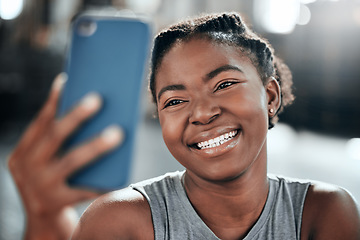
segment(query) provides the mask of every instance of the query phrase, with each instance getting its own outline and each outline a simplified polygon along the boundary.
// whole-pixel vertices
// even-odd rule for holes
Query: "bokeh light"
[[[5,20],[11,20],[17,17],[21,12],[23,8],[23,0],[0,0],[0,17]]]

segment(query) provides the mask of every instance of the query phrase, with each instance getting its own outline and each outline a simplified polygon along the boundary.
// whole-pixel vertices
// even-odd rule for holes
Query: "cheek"
[[[262,91],[258,89],[246,89],[246,91],[243,91],[239,94],[235,94],[228,96],[225,102],[225,106],[230,110],[235,110],[235,114],[239,116],[243,119],[247,119],[250,121],[254,121],[262,119],[267,118],[267,103],[265,91]]]
[[[180,146],[181,144],[183,133],[183,125],[184,127],[183,119],[179,117],[169,115],[165,116],[159,115],[159,119],[162,131],[163,138],[165,143],[172,154],[176,149],[175,146]]]

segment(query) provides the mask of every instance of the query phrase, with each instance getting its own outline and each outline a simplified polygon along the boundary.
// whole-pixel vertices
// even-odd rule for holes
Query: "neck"
[[[212,182],[201,178],[189,171],[186,172],[184,178],[184,185],[189,199],[198,214],[202,219],[215,234],[223,239],[234,239],[245,236],[260,216],[266,202],[269,186],[267,178],[266,157],[262,160],[258,158],[251,167],[247,171],[231,181],[218,182]]]

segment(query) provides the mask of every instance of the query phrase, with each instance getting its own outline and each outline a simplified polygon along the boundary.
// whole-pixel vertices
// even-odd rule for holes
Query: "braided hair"
[[[162,31],[156,36],[152,53],[150,75],[150,89],[154,102],[157,103],[155,90],[156,80],[156,74],[163,58],[177,42],[185,42],[195,38],[200,38],[215,42],[220,44],[224,44],[238,48],[248,56],[256,68],[265,87],[270,77],[274,77],[279,84],[281,89],[281,105],[274,117],[269,119],[269,129],[272,128],[278,119],[277,114],[281,112],[285,106],[291,104],[294,99],[291,89],[292,85],[292,76],[290,70],[282,61],[274,55],[274,50],[268,42],[249,29],[241,18],[237,13],[223,13],[221,14],[204,15],[193,19],[189,19],[173,25]]]

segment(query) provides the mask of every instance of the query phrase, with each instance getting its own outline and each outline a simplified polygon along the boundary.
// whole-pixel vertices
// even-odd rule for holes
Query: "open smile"
[[[197,148],[201,150],[202,149],[204,149],[213,148],[221,145],[233,138],[235,136],[236,136],[238,131],[236,130],[229,132],[222,135],[218,137],[201,142],[196,144]]]
[[[233,130],[231,131],[214,138],[208,140],[193,144],[190,147],[200,150],[202,150],[214,148],[222,145],[234,138],[234,137],[238,135],[239,131],[240,130]]]

